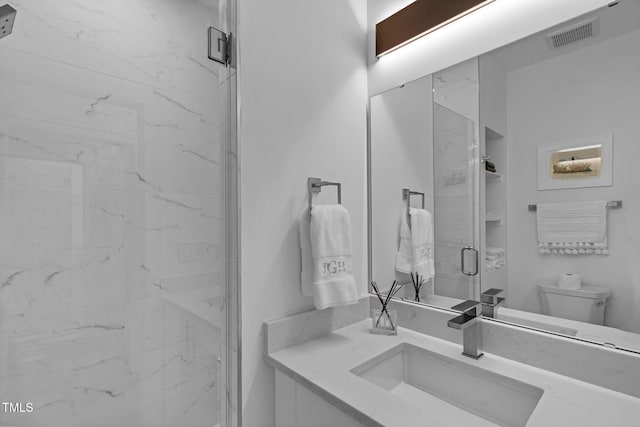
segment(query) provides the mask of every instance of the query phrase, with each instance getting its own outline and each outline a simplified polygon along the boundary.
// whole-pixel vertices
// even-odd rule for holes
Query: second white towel
[[[398,253],[396,257],[396,271],[408,274],[413,272],[423,276],[424,280],[429,280],[435,276],[433,241],[433,223],[432,214],[426,210],[422,209],[410,208],[409,213],[411,224],[410,228],[405,212],[402,216],[400,231],[400,243]]]
[[[400,235],[400,239],[398,252],[396,256],[396,271],[406,274],[410,274],[414,271],[413,260],[413,255],[411,235],[411,230],[409,226],[406,210],[404,208],[401,214]]]
[[[410,208],[411,224],[411,237],[413,256],[414,273],[415,272],[423,276],[425,280],[429,280],[435,276],[433,241],[433,227],[432,214],[428,211],[424,209],[420,209]]]

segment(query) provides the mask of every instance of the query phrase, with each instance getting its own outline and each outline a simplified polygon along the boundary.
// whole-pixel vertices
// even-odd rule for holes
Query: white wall
[[[507,131],[506,100],[506,74],[504,70],[492,55],[482,55],[479,59],[479,77],[480,105],[479,116],[481,126],[488,127],[501,135],[505,136]]]
[[[306,205],[306,177],[312,176],[343,181],[343,199],[352,216],[356,275],[364,293],[366,287],[366,191],[365,176],[366,104],[367,94],[374,94],[433,72],[606,4],[609,0],[542,0],[498,1],[466,18],[387,56],[382,60],[370,59],[367,75],[366,33],[372,46],[374,23],[407,4],[409,0],[379,1],[303,2],[292,0],[264,2],[239,0],[240,105],[241,213],[243,388],[244,423],[248,426],[273,424],[273,372],[262,361],[262,321],[312,308],[312,300],[301,296],[299,289],[299,263],[297,220]]]
[[[306,183],[309,176],[343,182],[343,203],[351,214],[353,230],[353,257],[355,274],[362,293],[366,293],[366,104],[367,100],[366,47],[366,4],[364,0],[330,2],[287,0],[263,2],[240,0],[238,7],[239,40],[240,146],[241,212],[243,422],[246,427],[274,425],[274,371],[263,362],[263,321],[313,308],[312,298],[301,296],[298,220],[307,206]],[[333,188],[323,190],[321,203],[335,201]]]
[[[506,94],[506,73],[491,54],[479,56],[480,104],[480,145],[481,153],[488,156],[495,165],[498,173],[504,176],[499,181],[489,180],[481,174],[480,181],[480,211],[481,225],[484,229],[484,240],[480,246],[480,255],[482,267],[481,284],[483,291],[493,288],[507,289],[507,272],[505,267],[485,271],[486,263],[486,246],[490,246],[505,249],[505,256],[507,267],[509,251],[506,245],[506,228],[508,221],[506,214],[506,187],[508,180],[506,173],[506,158],[507,142],[505,137],[507,133]],[[503,220],[498,223],[485,221],[487,211]],[[506,292],[501,295],[509,300]]]
[[[640,333],[639,317],[635,314],[640,306],[640,277],[636,269],[640,254],[640,197],[637,174],[640,153],[638,113],[640,109],[640,29],[509,73],[507,79],[508,142],[509,172],[508,187],[509,249],[509,307],[539,312],[540,306],[536,285],[537,279],[554,279],[559,272],[581,273],[584,283],[612,287],[613,295],[607,308],[606,325]],[[534,214],[527,212],[527,204],[569,200],[623,200],[623,209],[609,210],[608,221],[610,256],[551,256],[537,254],[536,219]],[[613,133],[613,185],[609,187],[537,191],[537,150],[539,145]]]
[[[498,0],[418,40],[379,59],[375,59],[375,24],[409,4],[410,0],[368,1],[368,25],[369,96],[450,66],[554,25],[608,4],[610,0],[514,0],[509,1]]]

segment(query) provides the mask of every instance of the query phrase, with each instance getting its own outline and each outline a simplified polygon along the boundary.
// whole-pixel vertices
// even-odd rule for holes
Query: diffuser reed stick
[[[411,273],[411,277],[415,292],[415,296],[414,301],[419,302],[420,302],[420,290],[424,283],[425,283],[424,276],[422,276],[416,272],[414,277],[414,273]]]
[[[381,292],[376,282],[372,280],[371,284],[381,304],[381,316],[377,319],[376,323],[376,327],[378,327],[382,314],[386,314],[392,328],[395,329],[395,326],[387,309],[387,306],[392,297],[399,291],[402,286],[397,280],[394,280],[386,296]]]

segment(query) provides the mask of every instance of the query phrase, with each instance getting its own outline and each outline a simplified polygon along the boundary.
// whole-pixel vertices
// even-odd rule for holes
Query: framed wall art
[[[610,134],[568,141],[548,146],[538,146],[538,190],[563,189],[570,188],[612,186],[612,148],[613,136]]]

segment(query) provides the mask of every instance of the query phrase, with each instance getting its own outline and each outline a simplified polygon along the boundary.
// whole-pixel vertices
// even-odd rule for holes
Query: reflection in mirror
[[[600,176],[602,155],[602,144],[598,144],[589,146],[575,147],[553,151],[550,157],[550,177],[553,179],[575,179]]]
[[[450,307],[465,299],[480,299],[478,255],[479,237],[478,215],[474,209],[478,196],[478,128],[479,111],[478,62],[476,58],[371,98],[371,143],[370,147],[371,223],[370,249],[372,253],[372,278],[383,290],[396,280],[405,285],[401,296],[434,305]],[[425,275],[426,282],[416,297],[410,273],[420,271],[400,265],[399,260],[405,259],[403,248],[403,228],[406,206],[400,196],[403,187],[425,193],[425,209],[433,218],[433,228],[425,233],[429,235],[428,247],[435,266],[435,274]],[[410,265],[414,247],[408,255]],[[419,207],[412,198],[412,207]],[[406,222],[411,226],[411,214]]]
[[[435,280],[435,297],[428,302],[449,307],[456,305],[458,301],[448,301],[436,296],[479,300],[479,281],[478,256],[479,234],[476,211],[474,207],[477,197],[477,174],[479,103],[478,74],[478,60],[474,58],[434,74],[433,106],[434,122],[433,144],[434,158],[434,183],[435,263],[436,267]]]
[[[633,268],[640,255],[640,194],[637,190],[640,126],[640,2],[629,1],[593,12],[442,71],[371,98],[370,182],[371,186],[371,279],[388,286],[394,279],[407,284],[403,297],[412,299],[411,277],[396,270],[403,202],[400,189],[409,188],[426,193],[426,210],[433,214],[433,251],[436,275],[423,288],[422,302],[448,308],[468,298],[498,303],[485,311],[500,320],[640,352],[640,277]],[[478,251],[478,275],[474,275],[475,254],[471,249]]]
[[[407,201],[402,198],[402,189],[407,188],[413,191],[425,193],[425,209],[433,213],[433,151],[432,142],[433,124],[431,99],[432,87],[432,77],[428,76],[394,89],[371,99],[371,150],[370,177],[370,183],[373,193],[371,199],[371,225],[370,248],[374,262],[371,263],[371,279],[376,281],[381,290],[388,289],[394,279],[405,285],[398,295],[407,298],[415,299],[410,275],[397,270],[401,221],[406,217]],[[433,294],[433,280],[428,280],[421,288],[421,296]],[[412,196],[409,201],[412,207],[422,207],[420,197]],[[409,252],[408,259],[413,258]]]
[[[612,134],[565,142],[549,146],[539,145],[538,150],[538,190],[569,188],[608,186],[612,185]]]

